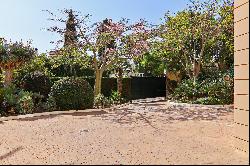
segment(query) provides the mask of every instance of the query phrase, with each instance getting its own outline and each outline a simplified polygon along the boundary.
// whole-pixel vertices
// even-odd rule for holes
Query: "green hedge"
[[[22,78],[21,83],[22,86],[21,86],[24,90],[29,91],[34,93],[38,93],[44,96],[45,97],[47,97],[50,92],[52,84],[51,85],[50,77],[45,74],[44,73],[39,71],[34,71],[36,72],[32,72],[28,74],[27,74]]]

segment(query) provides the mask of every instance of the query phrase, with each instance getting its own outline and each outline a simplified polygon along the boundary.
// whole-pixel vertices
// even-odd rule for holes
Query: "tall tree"
[[[215,62],[218,63],[219,70],[226,70],[233,65],[234,61],[234,7],[233,0],[225,0],[223,4],[220,8],[218,13],[219,15],[219,22],[220,22],[219,26],[221,30],[219,35],[217,39],[216,40],[214,47],[214,52],[218,52],[216,57],[215,58]]]
[[[128,24],[128,20],[124,19],[114,23],[111,19],[106,19],[103,21],[95,23],[91,25],[87,22],[90,15],[86,15],[82,17],[75,17],[75,21],[77,29],[77,34],[79,41],[75,50],[76,51],[83,56],[88,57],[90,61],[89,65],[93,67],[95,71],[95,88],[94,86],[95,95],[101,94],[101,79],[104,71],[105,71],[112,66],[116,65],[120,62],[127,59],[142,55],[148,48],[148,41],[149,35],[150,30],[146,28],[145,20],[141,20],[137,23],[132,24]],[[58,33],[62,36],[65,34],[65,29],[61,28],[57,26],[53,26],[47,30]],[[64,19],[55,17],[49,20],[57,21],[65,23],[66,22]],[[50,12],[51,16],[55,16],[54,14]]]
[[[73,13],[73,10],[71,9],[67,10],[64,11],[68,14],[68,18],[66,22],[66,26],[64,36],[64,47],[73,47],[77,46],[77,39],[78,39],[76,27],[77,23],[76,25],[75,17]]]
[[[203,1],[195,0],[190,4],[188,8],[183,11],[179,12],[174,16],[172,16],[168,13],[165,15],[166,23],[160,27],[162,33],[160,37],[164,40],[159,44],[168,52],[170,52],[169,56],[173,56],[181,63],[183,68],[188,76],[193,79],[193,83],[195,84],[203,64],[209,59],[212,60],[213,56],[208,57],[209,54],[206,54],[206,50],[211,49],[209,46],[209,42],[217,38],[220,33],[220,28],[218,25],[221,23],[216,18],[218,14],[218,11],[220,4],[217,0],[207,1]]]
[[[142,55],[148,48],[148,42],[147,40],[149,36],[149,31],[145,29],[145,22],[142,20],[138,23],[133,24],[129,26],[127,20],[122,20],[119,22],[115,23],[110,19],[104,23],[102,22],[95,24],[96,26],[92,31],[91,35],[86,36],[83,32],[81,36],[84,40],[86,48],[86,51],[92,51],[92,58],[93,66],[95,70],[95,95],[101,94],[101,80],[103,72],[109,68],[114,65],[118,65],[122,62],[133,57]],[[100,49],[102,53],[100,55]]]

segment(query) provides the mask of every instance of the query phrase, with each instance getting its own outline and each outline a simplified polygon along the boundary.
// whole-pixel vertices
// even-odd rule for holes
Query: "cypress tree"
[[[68,46],[73,47],[71,46],[75,47],[77,43],[78,38],[77,37],[76,23],[74,14],[73,13],[72,9],[69,10],[65,12],[69,13],[68,14],[68,19],[66,23],[66,28],[64,36],[64,47],[70,47]]]

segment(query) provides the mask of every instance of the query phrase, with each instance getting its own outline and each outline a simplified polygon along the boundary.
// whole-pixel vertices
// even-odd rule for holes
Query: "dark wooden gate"
[[[165,79],[164,77],[132,77],[131,80],[131,99],[140,99],[147,98],[160,97],[164,97],[166,92]]]

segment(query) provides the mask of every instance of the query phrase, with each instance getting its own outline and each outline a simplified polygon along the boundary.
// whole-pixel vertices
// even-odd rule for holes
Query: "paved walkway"
[[[219,107],[205,107],[197,105],[191,105],[168,103],[155,100],[145,100],[135,101],[131,104],[126,105],[120,108],[101,110],[86,113],[82,112],[78,112],[67,114],[52,115],[0,122],[0,164],[249,164],[249,158],[241,152],[235,151],[233,147],[232,137],[233,113],[231,109]]]

